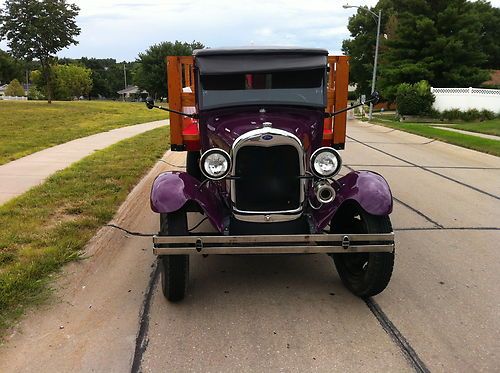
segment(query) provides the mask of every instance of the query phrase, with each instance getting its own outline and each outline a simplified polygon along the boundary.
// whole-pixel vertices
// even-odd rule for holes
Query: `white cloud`
[[[348,17],[354,13],[355,9],[343,9],[342,5],[348,2],[352,4],[374,6],[378,0],[339,1],[329,0],[264,0],[170,0],[166,1],[138,0],[68,0],[77,4],[81,9],[77,22],[83,31],[78,38],[80,43],[61,52],[59,56],[72,57],[88,56],[97,57],[112,57],[121,60],[132,60],[151,45],[163,41],[199,41],[210,47],[245,45],[295,45],[327,48],[331,51],[340,51],[342,40],[348,37],[347,25]],[[0,42],[0,48],[6,48],[5,42]],[[493,0],[493,4],[500,5],[500,0]],[[0,6],[5,2],[0,0]]]

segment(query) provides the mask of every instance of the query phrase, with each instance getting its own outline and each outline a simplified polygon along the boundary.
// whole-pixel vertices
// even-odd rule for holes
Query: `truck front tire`
[[[360,297],[364,298],[376,295],[383,291],[387,286],[392,275],[395,255],[394,251],[390,253],[365,253],[333,254],[332,256],[338,273],[344,285],[354,294]],[[392,228],[389,216],[376,216],[367,213],[357,206],[353,205],[343,211],[332,220],[331,229],[331,233],[387,233],[392,232]]]
[[[182,300],[185,296],[189,280],[189,255],[163,255],[159,257],[160,264],[161,284],[162,292],[166,299],[172,302],[176,302]],[[164,214],[160,214],[160,235],[184,236],[188,235],[187,220],[187,214],[184,208],[180,210],[172,213]]]

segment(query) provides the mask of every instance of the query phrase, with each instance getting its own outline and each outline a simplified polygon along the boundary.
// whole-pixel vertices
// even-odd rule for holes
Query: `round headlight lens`
[[[339,153],[335,149],[327,147],[323,147],[316,150],[311,157],[311,170],[317,177],[322,178],[329,178],[335,176],[340,170],[342,165],[342,161]]]
[[[203,154],[200,160],[200,165],[201,170],[206,177],[213,180],[219,180],[223,178],[228,174],[230,170],[231,160],[229,154],[223,150],[214,148],[207,151]]]

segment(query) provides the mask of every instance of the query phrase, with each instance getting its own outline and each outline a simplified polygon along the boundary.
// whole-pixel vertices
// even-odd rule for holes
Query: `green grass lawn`
[[[22,195],[0,206],[0,333],[30,305],[45,299],[48,293],[49,274],[56,272],[64,263],[80,258],[81,250],[102,225],[110,221],[120,205],[141,178],[168,148],[168,135],[167,128],[159,128],[120,142],[103,150],[98,151],[50,177],[46,182]]]
[[[143,103],[130,103],[106,101],[92,101],[54,102],[50,105],[41,101],[0,101],[0,165],[46,148],[78,138],[120,127],[168,118],[167,113],[157,110],[148,110]]]
[[[453,128],[468,131],[475,132],[492,135],[500,136],[500,118],[495,119],[481,122],[464,123],[456,124],[448,126],[449,128]]]
[[[384,118],[374,117],[372,121],[379,124],[392,128],[434,139],[471,149],[498,156],[500,156],[500,141],[481,138],[477,136],[458,133],[434,127],[432,127],[440,124],[415,123],[399,122],[394,118],[389,119],[384,116]],[[479,121],[478,123],[465,123],[459,125],[447,126],[449,128],[466,129],[460,126],[473,126],[480,125]],[[497,119],[494,120],[482,122],[493,128],[499,125]]]

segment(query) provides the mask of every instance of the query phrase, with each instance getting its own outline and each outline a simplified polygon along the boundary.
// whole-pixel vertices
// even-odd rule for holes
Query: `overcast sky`
[[[120,60],[133,60],[151,45],[163,41],[199,41],[209,47],[259,45],[292,45],[327,48],[331,53],[340,53],[342,40],[349,36],[347,28],[348,17],[354,13],[357,9],[342,9],[343,4],[374,6],[378,0],[301,0],[271,0],[267,1],[253,0],[171,0],[164,1],[109,0],[69,0],[81,8],[77,21],[82,33],[78,37],[79,44],[62,51],[58,56],[77,58],[83,56],[101,58],[111,57]],[[500,0],[493,0],[492,4],[500,7]],[[5,42],[0,42],[0,48],[7,49]],[[0,0],[2,7],[5,0]]]

